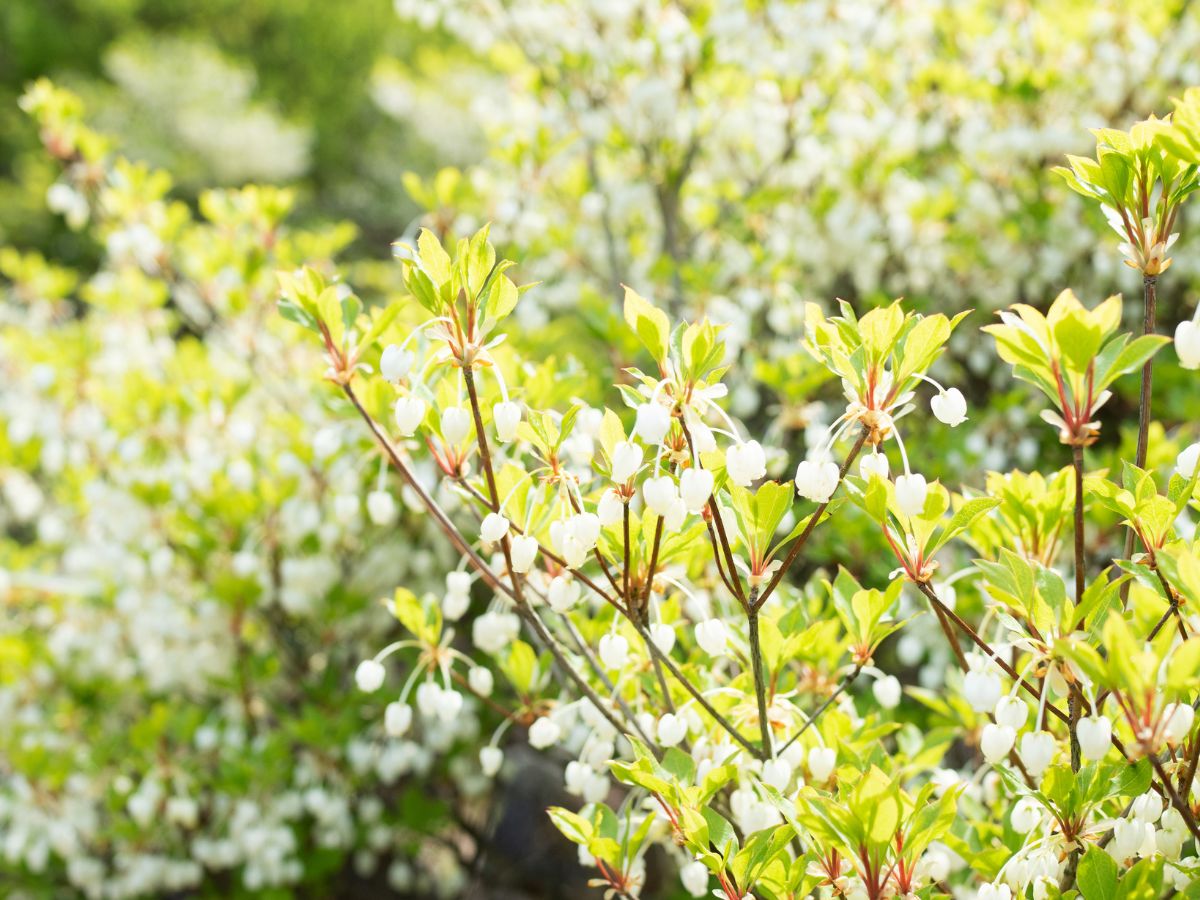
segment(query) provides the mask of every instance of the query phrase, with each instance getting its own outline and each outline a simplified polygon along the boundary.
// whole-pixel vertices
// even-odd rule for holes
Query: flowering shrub
[[[435,884],[452,893],[461,871],[449,850],[427,841],[457,815],[450,805],[415,780],[472,796],[484,782],[475,772],[452,773],[433,752],[478,726],[466,718],[426,732],[424,744],[388,740],[371,704],[347,702],[354,662],[389,633],[375,601],[390,583],[425,584],[447,555],[410,548],[423,526],[391,488],[374,455],[303,383],[314,355],[274,313],[275,269],[328,262],[353,235],[345,226],[303,231],[286,223],[292,192],[256,187],[204,194],[198,215],[168,198],[169,176],[110,154],[104,138],[84,126],[76,98],[39,82],[24,101],[63,172],[52,197],[104,247],[104,265],[89,275],[61,268],[34,254],[0,251],[6,286],[0,333],[0,594],[5,613],[0,632],[0,870],[6,893],[141,896],[205,889],[226,896],[257,894],[303,883],[317,890],[387,875],[398,891]]]
[[[1030,896],[1137,897],[1196,890],[1196,658],[1195,425],[1177,426],[1189,395],[1155,328],[1173,329],[1181,368],[1200,367],[1200,325],[1157,306],[1160,280],[1179,296],[1198,263],[1173,237],[1185,228],[1200,146],[1200,96],[1186,92],[1172,118],[1096,133],[1095,159],[1070,158],[1060,180],[1045,162],[1088,145],[1082,122],[1117,121],[1194,79],[1199,20],[1149,4],[1057,4],[1013,15],[984,3],[890,6],[868,30],[854,5],[620,4],[438,4],[400,1],[399,9],[472,41],[530,102],[479,104],[493,150],[478,168],[407,181],[431,227],[397,245],[398,265],[334,263],[353,231],[292,224],[293,192],[263,187],[205,193],[194,211],[172,198],[169,175],[124,159],[84,124],[77,100],[41,82],[24,99],[60,172],[47,204],[104,249],[97,272],[73,272],[35,254],[0,251],[6,303],[0,321],[1,708],[0,871],[15,891],[134,895],[395,892],[474,896],[489,879],[506,783],[521,793],[534,747],[566,786],[549,815],[603,892],[623,896]],[[1130,267],[1143,276],[1142,334],[1128,334],[1134,303],[1093,302]],[[1121,253],[1079,223],[1089,215],[1117,230]],[[981,313],[1019,300],[981,340]],[[1023,414],[1030,399],[1044,406],[1045,430]],[[1041,59],[1009,52],[1027,37]],[[1006,471],[971,472],[980,456]]]
[[[1096,160],[1071,160],[1070,187],[1101,203],[1144,282],[1144,334],[1123,333],[1120,296],[1090,308],[1066,290],[1045,311],[1019,303],[988,327],[1000,358],[1050,400],[1043,416],[1070,452],[1065,471],[992,473],[983,488],[954,491],[921,475],[922,451],[901,436],[924,403],[947,428],[969,419],[964,395],[928,374],[968,313],[918,315],[899,301],[829,317],[817,303],[805,307],[805,350],[843,386],[846,407],[805,459],[788,460],[728,414],[724,376],[735,363],[723,325],[705,317],[681,322],[627,286],[622,317],[640,345],[641,364],[616,372],[618,408],[582,403],[504,339],[524,290],[482,229],[447,249],[430,230],[395,248],[408,296],[366,312],[346,287],[311,268],[281,275],[283,315],[319,336],[332,382],[461,560],[436,593],[397,588],[390,607],[408,634],[357,666],[358,688],[379,693],[397,656],[408,672],[400,689],[388,688],[385,721],[393,735],[438,728],[471,707],[489,707],[498,723],[477,764],[497,776],[515,729],[536,749],[561,748],[571,756],[564,781],[585,805],[549,813],[609,896],[642,896],[650,846],[675,856],[685,890],[735,900],[823,895],[877,898],[977,891],[978,896],[1150,896],[1199,884],[1195,719],[1200,663],[1194,606],[1200,596],[1200,560],[1187,518],[1200,478],[1200,443],[1184,448],[1163,481],[1176,440],[1150,446],[1153,359],[1170,339],[1153,333],[1156,280],[1167,270],[1176,212],[1196,184],[1199,93],[1180,100],[1178,118],[1099,132]],[[861,584],[844,557],[802,565],[812,533],[843,521],[876,530],[897,564],[886,584]],[[1101,411],[1118,380],[1140,370],[1143,388],[1137,455],[1118,470],[1088,468],[1087,451],[1105,431]],[[932,688],[903,684],[876,661],[884,640],[932,619],[955,664]],[[469,640],[454,627],[477,601]],[[436,483],[419,470],[426,459],[436,466]]]

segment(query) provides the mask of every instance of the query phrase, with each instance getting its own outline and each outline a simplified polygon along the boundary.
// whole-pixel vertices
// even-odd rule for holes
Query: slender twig
[[[1153,356],[1147,359],[1142,368],[1140,392],[1139,426],[1136,456],[1136,466],[1144,469],[1147,457],[1149,428],[1151,417],[1151,405],[1153,365]],[[1157,275],[1146,275],[1143,280],[1144,313],[1142,335],[1153,335],[1156,330],[1156,293]]]
[[[1135,462],[1138,468],[1145,468],[1148,449],[1149,426],[1151,418],[1152,394],[1153,356],[1147,359],[1142,368],[1139,401],[1139,416],[1138,435]],[[1156,295],[1157,275],[1146,275],[1143,279],[1143,316],[1142,335],[1153,335],[1156,330]],[[1134,545],[1135,535],[1132,529],[1126,535],[1123,558],[1128,559],[1132,556]],[[1123,608],[1127,602],[1130,585],[1127,581],[1122,586],[1119,594]]]
[[[834,691],[812,714],[807,717],[805,722],[793,736],[779,748],[778,754],[782,754],[805,733],[808,728],[815,724],[817,720],[851,685],[861,672],[861,665],[856,665],[849,675],[842,681]]]
[[[738,601],[745,607],[746,596],[738,576],[730,543],[724,525],[715,491],[709,498],[707,506],[709,513],[709,532],[719,571],[727,587]],[[698,459],[690,432],[684,420],[680,418],[680,425],[691,456]],[[721,572],[721,559],[723,555],[725,563],[725,571]]]
[[[463,537],[444,511],[415,476],[411,469],[399,454],[373,418],[365,409],[350,384],[342,385],[343,391],[364,420],[378,443],[384,450],[390,461],[454,546],[480,574],[492,589],[511,597],[511,588],[493,572],[488,564]]]
[[[516,604],[518,614],[533,630],[552,655],[559,666],[618,733],[624,733],[627,728],[619,723],[605,703],[569,663],[555,639],[525,601],[489,567],[454,525],[440,506],[418,480],[374,420],[365,409],[350,385],[344,384],[343,391],[364,420],[394,466],[444,532],[457,551],[461,553],[493,589],[510,597]]]
[[[627,609],[631,608],[630,597],[630,557],[631,553],[630,538],[630,513],[629,502],[626,498],[623,504],[623,556],[624,554],[622,581],[623,586],[622,593],[623,599]]]
[[[751,660],[760,726],[760,731],[763,753],[766,758],[772,758],[774,754],[772,749],[771,730],[768,712],[766,677],[760,639],[758,611],[755,603],[758,587],[752,586],[749,594],[747,620]]]
[[[1075,491],[1074,504],[1074,553],[1075,575],[1075,604],[1077,609],[1082,605],[1086,584],[1084,549],[1084,496],[1083,492],[1084,470],[1084,449],[1081,443],[1076,442],[1072,446],[1072,459]],[[1078,735],[1078,724],[1080,716],[1080,700],[1079,689],[1074,683],[1068,686],[1068,724],[1071,766],[1073,772],[1078,772],[1082,764],[1082,753]],[[1078,630],[1084,623],[1074,623],[1073,629]]]
[[[625,611],[621,604],[585,573],[578,569],[570,567],[564,558],[539,542],[539,551],[542,555],[573,575],[576,579],[586,586],[607,603],[625,616]],[[498,512],[498,506],[494,504],[463,478],[459,478],[456,483],[472,498],[493,512]],[[515,522],[510,522],[510,528],[518,534],[526,534],[525,530]]]
[[[779,585],[798,556],[830,503],[828,500],[819,505],[810,518],[807,525],[794,542],[783,562],[761,593],[757,602],[757,607],[761,607]],[[865,426],[840,467],[838,485],[844,480],[846,474],[861,450],[869,434],[869,430]]]
[[[714,720],[726,732],[755,758],[763,758],[760,750],[746,738],[720,713],[715,709],[699,689],[694,686],[683,674],[671,659],[659,649],[644,626],[634,621],[634,626],[642,636],[651,655],[658,659],[676,679],[680,682],[696,701]]]
[[[1075,497],[1074,508],[1074,551],[1075,573],[1075,607],[1081,606],[1085,587],[1084,530],[1084,497],[1083,490],[1084,464],[1083,447],[1079,443],[1072,446],[1072,458],[1074,474]]]
[[[560,614],[559,619],[564,625],[576,650],[584,659],[593,673],[604,686],[614,700],[629,724],[636,730],[643,741],[653,747],[655,742],[650,738],[616,686],[607,674],[594,653],[575,627],[569,616]]]
[[[1170,801],[1180,813],[1193,837],[1200,840],[1200,826],[1197,822],[1188,803],[1181,797],[1174,784],[1163,768],[1161,763],[1157,756],[1150,754],[1148,756],[1155,771],[1166,790]]]
[[[1000,667],[1004,672],[1032,696],[1040,699],[1040,692],[1017,672],[984,641],[973,628],[953,611],[946,606],[927,583],[921,582],[917,586],[930,600],[936,609],[970,638],[972,642]],[[1052,704],[1046,703],[1046,710],[1061,721],[1068,722],[1068,716]]]
[[[657,520],[648,570],[640,604],[636,610],[631,608],[631,612],[634,612],[646,621],[649,601],[657,568],[661,542],[664,528],[663,519],[660,515]]]

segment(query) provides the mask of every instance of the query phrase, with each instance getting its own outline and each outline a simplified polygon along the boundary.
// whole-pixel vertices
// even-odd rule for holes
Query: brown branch
[[[828,500],[819,505],[811,516],[807,525],[794,542],[783,562],[759,597],[756,608],[761,608],[783,579],[799,555],[829,504]],[[839,472],[838,487],[842,483],[850,467],[861,450],[869,434],[869,429],[864,427],[855,443],[844,460]]]

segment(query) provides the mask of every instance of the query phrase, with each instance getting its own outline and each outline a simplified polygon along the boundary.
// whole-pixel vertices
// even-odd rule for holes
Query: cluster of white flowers
[[[648,245],[697,268],[702,277],[684,280],[686,303],[732,325],[730,339],[735,346],[759,331],[752,323],[763,314],[784,338],[794,332],[795,284],[808,297],[846,296],[847,284],[861,295],[915,296],[994,309],[1072,281],[1097,291],[1114,283],[1120,261],[1079,224],[1084,206],[1050,175],[1044,161],[1089,148],[1088,129],[1109,122],[1124,128],[1131,108],[1167,112],[1169,96],[1200,79],[1200,23],[1192,15],[1146,17],[1138,6],[1065,4],[1018,11],[983,2],[957,3],[952,13],[936,2],[883,7],[875,3],[714,2],[695,17],[670,0],[517,0],[483,5],[467,0],[395,0],[398,14],[425,28],[440,25],[482,54],[502,47],[511,66],[509,88],[480,91],[471,112],[498,151],[468,173],[470,205],[458,210],[460,234],[486,219],[504,244],[519,246],[533,277],[545,280],[540,303],[572,305],[583,288],[603,292],[618,282],[675,290]],[[560,148],[548,159],[538,153],[550,141]],[[538,80],[537,70],[554,70],[554,80]],[[1200,266],[1181,257],[1191,276]]]
[[[405,739],[392,711],[384,728],[371,702],[345,703],[354,657],[385,639],[389,626],[373,604],[398,581],[439,583],[446,556],[428,548],[406,549],[393,526],[407,500],[380,473],[378,457],[312,394],[294,392],[314,359],[286,328],[263,328],[260,314],[275,290],[270,271],[247,283],[232,275],[235,255],[262,252],[255,240],[235,244],[213,226],[195,224],[194,246],[213,248],[211,256],[167,245],[165,204],[115,176],[102,195],[103,209],[87,217],[104,237],[109,256],[82,290],[92,304],[81,318],[62,317],[58,298],[24,282],[6,288],[0,322],[0,446],[0,599],[6,611],[0,642],[21,662],[0,685],[5,778],[0,786],[0,855],[6,872],[45,878],[58,869],[81,895],[111,898],[191,891],[229,876],[249,892],[301,884],[313,877],[305,847],[333,849],[363,878],[385,868],[395,888],[454,892],[462,877],[457,863],[436,850],[437,874],[406,851],[414,827],[383,808],[376,795],[402,778],[431,778],[436,753],[478,736],[477,711],[439,699],[440,718],[417,742]],[[168,293],[185,305],[202,294],[210,311],[204,344],[173,337],[181,318],[161,302]],[[454,774],[464,793],[482,789],[476,772]],[[250,207],[254,190],[226,199]],[[167,269],[189,272],[189,280],[167,281]],[[324,689],[315,686],[329,670],[341,673]],[[419,541],[422,527],[418,518],[404,527]],[[315,731],[299,723],[315,717],[328,724]],[[130,210],[130,220],[106,218],[113,209]]]

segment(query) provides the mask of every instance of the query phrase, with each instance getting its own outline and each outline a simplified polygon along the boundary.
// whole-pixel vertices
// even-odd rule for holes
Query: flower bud
[[[1050,766],[1057,749],[1056,743],[1052,735],[1045,731],[1027,732],[1021,739],[1019,754],[1022,762],[1026,767],[1032,777],[1037,778]]]
[[[744,487],[761,478],[766,474],[766,462],[765,453],[758,441],[752,440],[729,447],[726,452],[726,471],[732,483]]]
[[[922,475],[914,473],[898,476],[895,480],[895,490],[896,502],[902,514],[909,516],[918,516],[923,512],[928,492],[926,480]]]
[[[522,416],[522,410],[520,405],[511,401],[502,401],[493,406],[493,419],[498,441],[506,443],[516,439],[518,429]]]
[[[512,567],[515,572],[524,574],[530,571],[537,556],[539,547],[536,539],[528,535],[518,535],[512,539],[510,550],[512,561]]]
[[[484,775],[490,778],[495,776],[499,771],[502,766],[504,759],[504,753],[500,748],[493,746],[488,746],[481,749],[479,756],[481,769]]]
[[[812,780],[817,783],[825,783],[833,773],[836,763],[836,751],[829,747],[814,747],[809,750],[807,761]]]
[[[1007,695],[1000,698],[995,705],[994,714],[997,722],[1018,731],[1024,724],[1028,716],[1028,708],[1024,702],[1015,696]]]
[[[1179,323],[1175,332],[1175,348],[1182,367],[1186,369],[1200,369],[1200,324],[1193,320],[1186,320]]]
[[[628,661],[629,651],[629,645],[627,639],[619,634],[606,634],[599,639],[598,646],[598,654],[601,662],[606,668],[611,670],[623,668]]]
[[[634,475],[642,463],[644,452],[640,446],[628,441],[622,441],[615,445],[612,456],[612,465],[611,474],[614,481],[619,484],[624,484]]]
[[[368,515],[373,524],[383,526],[392,524],[395,519],[397,508],[395,501],[391,494],[386,491],[380,490],[368,493],[366,500]]]
[[[471,431],[472,419],[470,411],[460,406],[452,406],[446,408],[441,415],[441,430],[443,438],[449,443],[455,445],[461,443]]]
[[[379,689],[385,680],[386,671],[383,665],[374,658],[361,661],[355,671],[356,684],[361,691],[371,693]]]
[[[698,644],[709,656],[719,656],[725,652],[727,640],[727,633],[722,620],[712,618],[695,625],[695,636]]]
[[[951,388],[934,396],[930,403],[932,412],[939,421],[950,426],[955,427],[967,419],[967,406],[965,398],[961,391],[956,388]]]
[[[1016,736],[1015,730],[1008,726],[995,723],[988,723],[982,730],[980,746],[983,754],[988,763],[994,764],[1005,757],[1013,747]]]
[[[666,713],[658,720],[657,733],[658,742],[664,747],[671,747],[680,743],[686,735],[687,729],[686,722],[680,717],[671,713]]]
[[[497,543],[509,533],[510,521],[501,514],[493,512],[485,516],[481,523],[480,534],[482,541],[489,543]]]
[[[529,729],[528,736],[530,745],[536,749],[545,749],[558,742],[561,736],[561,729],[555,722],[548,718],[542,717],[533,722]]]
[[[398,398],[394,408],[395,421],[399,432],[404,436],[412,436],[425,418],[427,408],[424,400],[414,395]]]
[[[649,445],[657,445],[662,443],[668,433],[671,423],[671,414],[667,409],[657,402],[643,404],[637,408],[634,433]]]
[[[872,689],[874,697],[881,707],[885,709],[893,709],[899,705],[902,693],[902,689],[899,680],[894,676],[889,675],[878,679],[874,682]]]
[[[480,696],[486,697],[491,695],[494,687],[494,678],[492,673],[488,668],[481,666],[474,666],[469,670],[468,677],[468,683],[472,691]]]
[[[395,383],[407,375],[414,361],[414,356],[412,352],[405,350],[399,345],[392,344],[387,346],[382,353],[380,361],[380,372],[385,380]]]
[[[1083,717],[1077,723],[1076,731],[1082,755],[1087,759],[1093,761],[1098,761],[1104,758],[1111,745],[1111,723],[1107,718],[1099,716]]]
[[[401,737],[408,731],[412,720],[412,708],[405,703],[396,701],[388,704],[385,710],[385,719],[384,723],[387,734],[392,737]]]
[[[603,527],[614,525],[622,521],[624,510],[624,505],[622,500],[614,491],[608,490],[601,497],[597,505],[597,515]]]
[[[669,474],[647,479],[643,485],[643,498],[647,508],[652,513],[661,517],[666,515],[677,496],[675,482]]]
[[[801,496],[819,503],[827,503],[836,490],[840,479],[840,470],[838,464],[832,461],[818,462],[804,459],[798,465],[795,477],[795,482],[798,492]]]
[[[700,468],[688,468],[680,475],[680,494],[687,511],[697,514],[701,512],[711,496],[714,485],[714,477],[711,472]]]

